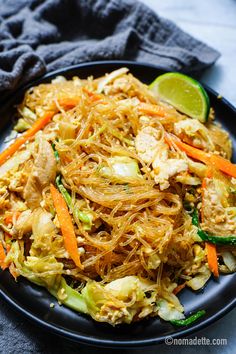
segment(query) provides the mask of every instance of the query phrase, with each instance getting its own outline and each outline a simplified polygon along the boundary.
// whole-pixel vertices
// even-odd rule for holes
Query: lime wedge
[[[168,103],[174,107],[179,111],[193,118],[197,119],[203,123],[207,121],[209,113],[210,105],[209,97],[204,89],[200,83],[186,75],[174,72],[170,72],[159,76],[151,83],[149,87],[159,98]]]

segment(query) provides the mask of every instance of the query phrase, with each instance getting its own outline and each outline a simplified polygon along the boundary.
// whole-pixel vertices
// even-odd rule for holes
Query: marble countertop
[[[202,75],[201,80],[218,92],[236,106],[236,90],[234,89],[236,76],[236,67],[235,63],[236,57],[236,2],[235,0],[177,0],[166,0],[162,1],[154,0],[143,0],[144,3],[154,10],[160,15],[174,21],[178,25],[184,30],[198,39],[203,41],[216,49],[221,53],[221,57],[214,66],[210,68]]]
[[[168,18],[174,21],[183,29],[197,38],[204,41],[220,51],[222,55],[215,66],[209,69],[202,75],[201,80],[210,86],[236,106],[236,92],[235,88],[236,70],[235,59],[236,61],[236,0],[166,0],[162,1],[154,0],[144,0],[142,1],[155,10],[160,15]],[[101,349],[73,343],[59,337],[47,333],[37,326],[27,321],[19,314],[14,312],[6,303],[0,300],[2,324],[0,322],[0,354],[61,354],[78,353],[82,354],[121,353],[137,354],[141,351],[134,349],[126,350],[121,350]],[[215,353],[230,354],[236,352],[236,338],[234,325],[236,321],[236,310],[234,310],[218,321],[209,327],[187,338],[203,337],[211,339],[216,338],[227,338],[227,345],[222,346],[212,345],[207,346],[165,345],[165,344],[145,349],[145,354],[168,353],[172,353],[185,354],[189,353],[194,354],[200,352],[201,354],[210,353]]]

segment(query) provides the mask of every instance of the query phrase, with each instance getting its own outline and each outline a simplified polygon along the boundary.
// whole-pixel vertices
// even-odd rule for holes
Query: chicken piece
[[[107,95],[112,95],[116,94],[120,92],[126,93],[131,89],[132,85],[130,78],[126,75],[127,76],[122,76],[115,79],[113,83],[104,87],[104,93]]]
[[[168,146],[160,140],[161,136],[161,132],[154,128],[149,126],[147,126],[140,131],[136,137],[135,142],[135,147],[139,157],[145,162],[149,164],[150,164],[154,161],[157,156],[158,155],[159,155],[161,159],[167,159],[168,157]]]
[[[186,171],[188,169],[188,165],[186,161],[182,159],[168,158],[169,150],[168,145],[162,140],[160,140],[161,136],[161,131],[149,126],[143,128],[136,137],[135,142],[135,147],[139,157],[145,162],[152,165],[153,169],[153,173],[155,182],[160,185],[160,189],[163,190],[169,187],[169,178],[175,175],[180,172]]]
[[[181,138],[181,140],[182,140],[198,148],[201,148],[210,151],[214,151],[215,147],[208,130],[201,122],[196,119],[187,118],[189,119],[182,120],[174,124],[174,130],[175,134]]]
[[[107,74],[99,80],[97,90],[98,94],[99,93],[103,92],[107,85],[111,83],[116,79],[121,76],[125,74],[130,70],[124,67],[119,69],[118,69],[108,74]]]
[[[212,140],[215,145],[216,150],[220,152],[222,156],[228,159],[231,159],[232,155],[232,141],[230,138],[229,133],[224,130],[219,124],[213,123],[208,125],[208,131],[210,136]]]
[[[44,188],[50,184],[50,182],[54,181],[56,176],[56,171],[57,167],[56,165],[56,161],[53,150],[50,144],[45,140],[41,139],[39,143],[38,153],[34,162],[31,174],[29,175],[24,191],[23,195],[25,200],[27,204],[32,210],[40,206],[40,203],[42,199],[42,192]]]
[[[216,235],[228,236],[229,235],[236,234],[236,215],[235,198],[234,194],[230,193],[231,186],[226,177],[216,178],[206,178],[206,188],[204,189],[203,200],[203,210],[202,208],[203,219],[202,228],[207,231]]]
[[[157,184],[160,184],[160,189],[163,190],[169,187],[169,183],[168,179],[179,173],[187,170],[188,168],[187,162],[185,160],[177,159],[167,159],[163,161],[156,158],[152,165],[153,166],[154,174],[154,179]]]

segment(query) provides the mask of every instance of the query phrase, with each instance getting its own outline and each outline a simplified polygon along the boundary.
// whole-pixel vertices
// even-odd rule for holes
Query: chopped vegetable
[[[186,287],[186,283],[184,283],[182,284],[177,286],[173,291],[173,292],[175,295],[179,293],[180,291]]]
[[[96,320],[100,322],[107,322],[113,325],[121,323],[131,323],[134,317],[141,318],[150,313],[157,311],[156,300],[156,296],[154,292],[152,292],[150,297],[146,297],[145,294],[146,290],[153,284],[152,282],[138,277],[139,276],[127,276],[113,281],[105,285],[93,280],[88,282],[81,292],[78,292],[68,285],[62,277],[60,287],[53,287],[49,288],[50,293],[57,298],[60,302],[77,311],[90,315]],[[178,316],[180,319],[183,315],[174,308],[169,305],[167,319],[172,318]],[[168,304],[166,300],[161,301]]]
[[[186,285],[195,291],[202,289],[210,278],[211,277],[211,273],[207,265],[203,264],[198,270],[197,274],[193,276],[194,277],[187,281],[186,280]]]
[[[174,136],[166,133],[165,137],[165,141],[169,144],[167,145],[171,146],[174,144],[181,150],[183,151],[189,156],[206,164],[214,167],[229,175],[229,176],[236,177],[236,165],[231,163],[231,162],[218,155],[198,149],[187,144],[183,142]]]
[[[0,177],[4,176],[5,175],[11,170],[17,169],[18,168],[20,164],[22,164],[30,158],[31,154],[32,153],[28,150],[25,150],[18,153],[17,156],[14,156],[10,158],[4,163],[0,166]],[[0,155],[1,157],[1,153]]]
[[[6,255],[3,247],[2,242],[0,242],[0,266],[2,270],[4,270],[8,267],[7,266],[5,262]]]
[[[67,284],[64,278],[63,279],[62,277],[61,282],[59,289],[51,288],[49,288],[50,293],[54,296],[63,304],[67,306],[72,309],[81,313],[88,313],[86,302],[82,294],[78,292],[68,285]],[[60,292],[63,293],[63,297],[60,297]],[[64,291],[61,290],[63,289]]]
[[[79,220],[85,224],[87,224],[86,230],[91,229],[92,223],[92,218],[91,214],[88,214],[82,211],[81,211],[77,208],[75,208],[74,213],[75,219],[78,220]]]
[[[16,221],[20,216],[21,214],[22,213],[18,211],[14,211],[16,212],[12,212],[11,214],[6,215],[6,218],[5,216],[4,220],[6,224],[6,225],[10,224],[14,223],[13,222],[14,217]]]
[[[219,277],[218,262],[217,258],[216,245],[208,242],[206,242],[207,256],[209,268],[214,275],[214,276],[218,278]]]
[[[58,99],[58,102],[59,106],[60,106],[67,110],[72,108],[76,106],[77,106],[80,101],[80,97],[66,97],[68,98]]]
[[[23,109],[19,108],[19,112],[23,117],[24,121],[31,124],[36,121],[37,117],[37,115],[30,109],[26,106],[24,106]]]
[[[143,102],[139,103],[138,108],[141,113],[151,115],[164,117],[165,116],[165,112],[163,108],[160,106],[155,105],[147,103],[141,103]]]
[[[75,264],[81,269],[83,269],[83,267],[81,263],[79,254],[77,246],[77,242],[75,233],[70,214],[69,213],[65,200],[55,187],[51,184],[50,189],[54,205],[54,206],[56,210],[60,225],[64,240],[65,247]]]
[[[70,206],[71,208],[72,203],[72,199],[69,193],[64,186],[61,181],[61,177],[60,175],[56,177],[56,183],[57,187],[65,200],[69,208]]]
[[[92,216],[89,214],[79,210],[77,207],[73,208],[71,195],[69,193],[64,186],[61,181],[61,176],[57,176],[56,181],[57,188],[58,188],[66,202],[69,208],[72,209],[75,220],[79,220],[84,223],[86,224],[86,230],[91,229],[92,223]]]
[[[158,314],[163,320],[168,321],[176,320],[180,320],[184,319],[183,308],[180,304],[177,309],[176,306],[174,306],[165,299],[161,299],[157,304],[158,310]],[[175,295],[173,295],[176,299]]]
[[[101,94],[95,94],[95,93],[90,91],[85,87],[83,87],[83,91],[87,93],[87,94],[90,98],[90,101],[95,102],[102,99],[103,97],[103,95]]]
[[[111,178],[114,177],[121,179],[124,178],[134,178],[136,179],[141,177],[141,175],[137,161],[129,157],[123,156],[115,156],[117,157],[107,159],[108,165],[111,167],[102,167],[99,172],[105,177]]]
[[[206,312],[205,310],[201,310],[192,315],[187,318],[179,320],[172,320],[170,321],[174,326],[178,327],[187,326],[191,324],[197,320],[202,317],[206,314]]]
[[[26,131],[22,136],[15,140],[13,144],[12,144],[5,150],[1,153],[0,154],[0,166],[11,156],[30,138],[33,136],[46,125],[47,125],[54,115],[55,114],[53,111],[49,111],[45,113],[43,117],[39,119],[33,124],[31,128]]]
[[[198,227],[198,231],[197,232],[200,238],[205,241],[208,242],[215,244],[222,245],[236,245],[236,237],[235,235],[224,237],[226,236],[216,236],[209,234],[201,229],[200,227],[199,229],[199,222],[198,213],[196,209],[195,209],[192,215],[192,224]]]
[[[20,275],[27,278],[32,282],[40,286],[45,286],[46,288],[50,288],[56,286],[61,280],[61,276],[63,268],[63,263],[57,261],[54,255],[49,255],[37,257],[35,256],[29,256],[25,257],[24,253],[24,249],[22,248],[21,241],[14,241],[8,251],[5,261],[12,275],[16,278]]]
[[[28,129],[30,128],[30,124],[27,122],[22,118],[20,118],[15,126],[14,125],[14,130],[18,132],[23,132]]]
[[[236,271],[236,258],[231,252],[227,251],[222,251],[221,253],[224,263],[231,272],[232,272]]]
[[[55,156],[57,163],[60,159],[59,154],[55,147],[55,143],[52,143],[52,147],[54,152],[54,156]]]

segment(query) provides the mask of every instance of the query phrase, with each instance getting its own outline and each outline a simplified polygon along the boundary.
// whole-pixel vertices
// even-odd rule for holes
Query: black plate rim
[[[115,341],[117,340],[99,339],[93,338],[76,333],[71,332],[58,327],[56,325],[48,323],[32,313],[23,308],[13,300],[11,296],[5,293],[2,289],[0,283],[0,296],[15,310],[23,315],[28,319],[46,330],[49,330],[50,332],[69,339],[73,341],[91,345],[98,347],[106,347],[133,348],[149,346],[163,343],[168,336],[160,336],[157,338],[153,338],[145,340],[129,340],[121,341],[123,340]],[[106,60],[104,61],[98,61],[82,63],[77,65],[69,66],[65,68],[57,70],[42,76],[28,83],[9,95],[5,101],[5,105],[10,100],[14,99],[14,96],[20,92],[27,90],[30,87],[58,75],[62,75],[66,73],[77,69],[108,65],[121,66],[132,66],[137,68],[142,67],[147,67],[154,70],[171,71],[167,69],[150,63],[121,60]],[[171,338],[177,338],[184,337],[207,327],[224,316],[236,306],[236,298],[222,308],[209,318],[195,324],[188,328],[179,329],[176,333],[171,334]],[[204,88],[216,97],[217,97],[227,106],[236,113],[236,108],[226,99],[220,96],[216,91],[204,84],[202,84]]]
[[[29,320],[35,323],[41,327],[45,330],[48,330],[52,333],[71,340],[77,342],[97,347],[112,348],[116,347],[123,348],[140,348],[160,344],[165,342],[166,338],[181,338],[186,337],[205,328],[209,326],[220,319],[236,307],[236,299],[223,308],[208,319],[204,320],[203,322],[197,323],[189,328],[185,328],[175,333],[170,336],[161,336],[157,338],[144,340],[130,340],[128,341],[104,340],[93,338],[70,332],[49,323],[41,319],[18,305],[11,297],[7,295],[0,288],[0,294],[2,298],[18,312],[25,316]]]
[[[27,90],[30,86],[36,85],[42,81],[58,75],[81,68],[85,68],[93,66],[113,65],[116,66],[127,66],[131,65],[136,68],[141,67],[148,67],[149,69],[167,71],[165,72],[172,71],[167,68],[146,62],[138,62],[130,60],[102,60],[98,61],[91,61],[65,67],[65,68],[58,69],[40,76],[21,86],[16,90],[7,95],[4,101],[4,103],[13,98],[13,96],[19,93],[19,92]],[[228,106],[236,113],[236,107],[223,96],[206,84],[198,80],[205,89],[215,96],[219,98],[222,102]]]

